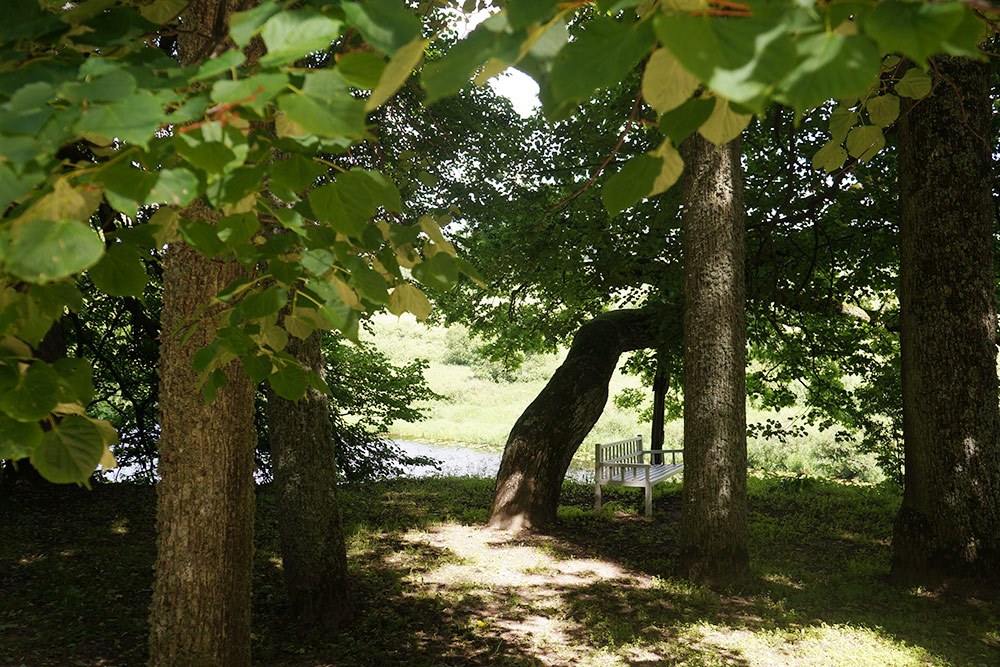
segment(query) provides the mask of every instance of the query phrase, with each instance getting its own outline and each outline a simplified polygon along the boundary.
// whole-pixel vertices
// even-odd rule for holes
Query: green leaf
[[[318,188],[309,194],[309,202],[314,214],[322,221],[329,223],[336,231],[359,238],[367,227],[369,221],[379,206],[392,211],[400,211],[402,206],[399,194],[394,185],[380,173],[355,169],[338,175],[335,183]]]
[[[865,105],[869,115],[869,119],[872,123],[881,127],[886,127],[898,118],[900,107],[900,99],[895,95],[888,93],[884,95],[870,98]]]
[[[648,154],[642,154],[634,157],[627,161],[619,172],[608,179],[601,188],[601,194],[604,205],[610,215],[615,216],[636,203],[648,195],[662,167],[662,161]]]
[[[829,32],[824,32],[817,35],[802,37],[796,41],[796,47],[801,60],[781,84],[779,97],[782,101],[799,110],[810,109],[829,99],[841,99],[859,96],[876,81],[880,67],[881,54],[873,41],[862,35],[847,36]]]
[[[363,261],[359,260],[351,264],[351,284],[355,286],[362,297],[376,304],[385,305],[390,301],[388,293],[386,280]]]
[[[832,111],[829,121],[829,124],[833,141],[838,144],[844,141],[849,131],[857,123],[857,113],[853,111],[844,105],[840,105]]]
[[[77,358],[65,358],[56,361],[53,366],[60,377],[60,383],[66,391],[60,398],[60,402],[77,402],[84,405],[88,404],[93,398],[95,389],[93,382],[93,369],[88,360]]]
[[[259,384],[268,378],[272,372],[272,363],[270,357],[266,355],[259,355],[257,356],[246,356],[241,359],[244,370],[255,384]]]
[[[587,23],[578,38],[563,48],[553,64],[550,78],[553,96],[546,105],[546,114],[553,119],[565,117],[578,102],[590,99],[596,89],[618,84],[632,68],[638,60],[648,52],[654,43],[654,36],[648,22],[625,24],[606,17],[599,17]]]
[[[209,376],[203,389],[203,398],[206,403],[211,403],[214,399],[217,393],[218,389],[225,388],[228,384],[228,379],[224,371],[220,369],[215,369]]]
[[[698,79],[684,68],[668,49],[661,48],[654,51],[646,65],[642,80],[642,94],[647,103],[659,113],[667,112],[684,104],[700,85]]]
[[[139,11],[143,18],[155,24],[165,24],[173,19],[190,4],[190,0],[155,0],[152,3],[141,7]]]
[[[15,385],[6,387],[0,394],[0,410],[18,421],[33,422],[46,418],[59,401],[59,376],[49,364],[36,360],[23,373],[19,373]]]
[[[296,401],[305,395],[307,387],[307,378],[301,367],[294,363],[285,363],[278,366],[277,370],[268,378],[271,388],[281,397],[291,401]]]
[[[712,114],[715,107],[715,100],[710,98],[692,98],[679,107],[662,115],[658,124],[661,132],[668,136],[675,146],[679,146],[684,139],[704,124]]]
[[[721,97],[716,97],[716,102],[712,113],[708,120],[698,130],[703,137],[717,146],[721,146],[736,138],[750,122],[752,115],[743,115],[735,112],[731,107],[729,101]]]
[[[894,90],[900,96],[914,99],[918,99],[922,98],[929,93],[932,88],[932,81],[929,75],[925,72],[915,67],[911,67],[895,85]]]
[[[881,128],[873,125],[864,125],[852,129],[848,135],[846,141],[847,150],[852,157],[857,157],[861,162],[866,162],[876,155],[885,145],[885,139]]]
[[[18,460],[30,456],[42,439],[43,433],[38,422],[23,422],[15,420],[0,413],[0,459]]]
[[[755,111],[761,111],[767,99],[769,89],[784,78],[797,61],[794,44],[789,34],[790,28],[786,23],[794,17],[794,13],[781,6],[759,3],[754,8],[753,17],[715,17],[706,12],[696,15],[681,11],[658,13],[654,20],[656,33],[661,43],[673,53],[685,68],[718,94],[746,106]]]
[[[399,49],[419,36],[420,28],[420,21],[402,0],[372,0],[364,3],[350,2],[342,4],[342,8],[349,22],[358,30],[368,43],[388,55],[393,55]]]
[[[827,173],[831,173],[843,166],[848,156],[846,151],[841,145],[839,141],[830,141],[821,148],[814,156],[812,160],[812,166],[816,169],[822,169]]]
[[[7,164],[0,162],[0,210],[6,209],[9,204],[16,201],[22,201],[27,193],[35,186],[44,181],[46,174],[42,171],[29,171],[19,175],[14,172]]]
[[[6,268],[9,272],[22,279],[30,282],[43,283],[65,277],[86,269],[96,264],[103,254],[104,244],[94,231],[84,223],[71,220],[52,221],[48,220],[30,220],[20,225],[8,248]]]
[[[287,159],[274,162],[269,166],[270,176],[269,185],[273,192],[286,201],[295,201],[297,193],[316,184],[318,178],[326,172],[325,166],[298,153],[293,153]]]
[[[269,18],[262,28],[260,33],[268,52],[260,58],[260,64],[265,67],[283,64],[294,61],[312,52],[325,52],[333,41],[340,35],[342,23],[310,7],[295,11],[282,11]]]
[[[96,287],[106,294],[113,296],[142,296],[148,278],[145,267],[140,258],[138,249],[133,243],[113,243],[106,251],[100,262],[90,270],[88,274]]]
[[[156,131],[167,119],[158,100],[150,95],[139,93],[124,100],[111,103],[92,106],[85,110],[74,128],[77,133],[92,133],[110,137],[116,137],[128,143],[146,147]]]
[[[470,83],[473,74],[484,62],[493,57],[506,62],[513,62],[518,56],[521,40],[511,35],[493,32],[484,25],[480,25],[476,30],[455,45],[445,57],[425,64],[422,70],[422,84],[426,93],[425,104],[429,105],[440,99],[454,94]]]
[[[241,47],[248,45],[254,36],[258,34],[263,26],[270,17],[283,10],[283,5],[273,1],[269,0],[247,11],[234,13],[230,18],[230,34],[236,44]]]
[[[338,137],[342,136],[361,138],[365,133],[365,102],[346,96],[325,100],[317,99],[304,94],[283,94],[278,100],[279,108],[294,122],[307,132],[322,137]]]
[[[93,102],[111,102],[126,99],[134,95],[136,88],[136,81],[134,77],[122,68],[114,69],[100,75],[89,77],[82,81],[67,82],[60,89],[61,96],[75,104],[80,104],[84,99]]]
[[[356,51],[342,56],[337,62],[336,71],[350,84],[362,90],[374,90],[378,83],[387,64],[384,59],[373,53],[365,51]]]
[[[195,173],[187,169],[180,168],[176,169],[163,169],[155,173],[155,181],[144,201],[145,204],[156,203],[164,203],[171,206],[182,207],[188,204],[201,194],[201,186],[198,178]]]
[[[877,41],[881,49],[885,52],[904,54],[925,67],[928,57],[945,51],[945,44],[951,35],[963,22],[967,9],[962,2],[905,2],[898,0],[886,0],[877,5],[873,10],[864,14],[861,25],[863,30]]]
[[[412,274],[415,279],[422,284],[440,291],[447,291],[458,281],[458,265],[452,256],[444,252],[440,252],[412,267]]]
[[[510,0],[507,7],[508,19],[512,30],[518,30],[548,17],[560,0]]]
[[[200,66],[196,75],[190,79],[193,81],[198,81],[210,78],[222,73],[227,73],[241,66],[246,58],[240,49],[234,49],[212,58],[206,61]]]
[[[237,104],[254,110],[259,114],[264,114],[268,102],[288,87],[288,76],[282,73],[264,72],[253,76],[236,80],[219,80],[212,85],[211,100],[217,103],[228,104]]]
[[[84,482],[94,471],[101,460],[104,450],[104,442],[99,427],[84,417],[77,415],[71,415],[66,417],[43,436],[41,443],[36,447],[30,458],[31,463],[44,478],[55,483]]]
[[[415,315],[417,319],[423,321],[429,316],[432,308],[428,299],[422,291],[407,282],[400,282],[395,287],[390,297],[388,307],[389,312],[398,316],[405,312],[409,312]]]
[[[216,232],[215,227],[203,220],[192,220],[181,217],[178,222],[178,230],[181,236],[186,243],[203,254],[207,258],[215,257],[224,247]]]
[[[260,292],[251,292],[244,298],[239,307],[246,320],[254,320],[263,318],[276,313],[287,303],[288,292],[284,288],[277,286],[272,286]]]
[[[418,38],[398,49],[382,73],[377,86],[368,99],[365,106],[366,112],[376,109],[391,98],[419,66],[423,58],[425,49],[430,40]]]
[[[242,213],[223,217],[218,221],[216,228],[218,237],[227,245],[233,248],[243,245],[255,235],[260,227],[260,222],[256,215],[248,213]]]

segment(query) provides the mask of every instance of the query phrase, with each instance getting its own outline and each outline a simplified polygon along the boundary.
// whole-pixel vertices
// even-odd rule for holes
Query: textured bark
[[[622,352],[651,347],[657,344],[659,313],[646,310],[624,310],[605,313],[582,326],[575,336],[567,357],[540,393],[517,420],[508,438],[497,479],[493,503],[488,522],[490,526],[509,529],[538,528],[555,519],[562,482],[574,454],[602,413],[608,398],[608,385]]]
[[[993,219],[989,144],[991,108],[988,65],[961,58],[937,57],[935,70],[941,78],[930,97],[903,107],[899,131],[899,155],[901,268],[900,282],[905,478],[904,500],[894,525],[893,575],[903,582],[933,584],[952,576],[997,574],[1000,536],[1000,459],[995,335],[996,325]]]
[[[717,148],[695,133],[682,146],[685,163],[683,235],[685,300],[684,325],[684,480],[681,518],[679,572],[686,578],[709,585],[724,586],[741,581],[749,575],[746,481],[744,219],[739,139]]]
[[[659,360],[653,382],[653,407],[650,449],[655,450],[662,450],[665,442],[665,403],[666,393],[669,387],[669,377]],[[653,464],[663,464],[664,454],[655,454],[651,456]]]
[[[336,629],[354,616],[355,608],[349,586],[344,535],[336,492],[336,465],[328,403],[325,395],[310,387],[305,396],[297,402],[287,401],[268,389],[268,423],[283,571],[292,612],[308,624],[320,623],[329,629]],[[290,337],[286,351],[296,357],[304,367],[324,376],[320,333],[316,332],[305,340]]]
[[[192,365],[192,354],[215,339],[212,311],[200,312],[223,287],[246,273],[238,263],[210,260],[180,243],[168,247],[164,262],[159,402],[160,414],[159,483],[157,487],[157,556],[150,619],[150,665],[174,667],[216,665],[228,667],[250,665],[250,591],[254,500],[253,489],[253,385],[236,361],[223,368],[229,382],[209,405],[203,401]],[[206,0],[193,2],[183,16],[186,29],[177,40],[181,61],[188,65],[212,50],[231,13],[246,3],[232,1]],[[170,335],[179,325],[201,316],[196,333],[184,343],[178,334]],[[213,212],[198,200],[183,215],[214,221]]]

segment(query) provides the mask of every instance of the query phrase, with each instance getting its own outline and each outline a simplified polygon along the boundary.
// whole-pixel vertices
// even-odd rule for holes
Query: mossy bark
[[[514,530],[544,526],[555,519],[562,483],[573,456],[602,413],[608,398],[608,386],[619,358],[623,352],[656,346],[659,329],[659,313],[651,310],[623,310],[601,314],[582,326],[575,336],[566,358],[540,393],[521,415],[513,427],[506,445],[496,483],[494,498],[488,521],[489,526]]]
[[[332,631],[352,618],[355,612],[347,570],[345,540],[337,498],[336,485],[337,476],[333,437],[327,396],[311,387],[298,402],[287,401],[268,389],[268,426],[284,578],[292,612],[306,624],[321,624]],[[323,363],[320,333],[316,332],[304,340],[291,337],[286,348],[304,367],[323,377]]]
[[[1000,447],[998,441],[998,397],[996,367],[996,318],[994,256],[994,218],[989,138],[992,107],[989,64],[960,58],[938,57],[932,72],[937,79],[933,94],[921,100],[904,102],[899,127],[900,244],[901,252],[900,286],[905,480],[904,500],[894,525],[892,573],[899,581],[931,585],[953,577],[997,575],[1000,552]]]
[[[157,555],[150,623],[150,665],[158,666],[249,665],[250,599],[254,497],[253,490],[253,385],[236,361],[223,368],[228,382],[211,403],[204,403],[192,365],[192,354],[214,340],[214,330],[199,323],[196,334],[183,344],[180,335],[165,335],[160,350],[160,440],[158,469],[161,479],[157,487]],[[169,247],[164,261],[162,331],[169,332],[195,316],[219,290],[246,272],[236,263],[209,260],[182,244]]]
[[[717,148],[696,134],[685,141],[681,148],[685,159],[683,237],[685,301],[684,318],[684,480],[681,515],[679,573],[686,578],[709,585],[726,587],[749,577],[746,478],[745,349],[744,208],[739,139]]]

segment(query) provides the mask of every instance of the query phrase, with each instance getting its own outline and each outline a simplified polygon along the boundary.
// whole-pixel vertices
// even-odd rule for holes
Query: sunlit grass
[[[407,316],[401,318],[381,314],[374,318],[373,333],[365,336],[395,363],[404,363],[418,357],[430,361],[426,376],[429,386],[444,399],[420,404],[427,411],[428,419],[416,423],[396,422],[388,435],[398,439],[446,445],[459,445],[492,452],[502,451],[514,423],[541,390],[563,359],[565,352],[533,359],[528,378],[513,382],[494,382],[482,377],[475,377],[473,366],[445,363],[451,346],[462,337],[461,331],[426,326]],[[873,456],[857,454],[849,444],[837,443],[832,433],[807,424],[794,408],[768,413],[748,406],[747,419],[752,424],[771,419],[803,426],[804,434],[786,437],[785,441],[748,438],[748,461],[751,467],[763,470],[797,472],[804,474],[852,478],[875,483],[883,479]],[[650,423],[640,422],[637,412],[619,409],[610,399],[601,417],[575,455],[574,465],[587,469],[593,466],[594,444],[640,435],[650,438]],[[616,371],[609,387],[609,396],[613,397],[624,390],[642,388],[639,379]],[[665,447],[682,448],[683,426],[681,419],[665,425]]]

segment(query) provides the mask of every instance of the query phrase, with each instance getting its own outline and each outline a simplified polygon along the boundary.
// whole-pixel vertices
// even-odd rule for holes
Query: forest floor
[[[566,482],[557,525],[544,532],[515,534],[483,528],[493,481],[467,478],[405,479],[343,487],[341,495],[354,595],[360,608],[356,622],[339,633],[301,629],[287,619],[272,494],[266,486],[258,490],[252,641],[254,664],[283,666],[366,665],[859,665],[1000,665],[1000,602],[980,592],[898,588],[887,582],[892,518],[899,504],[899,493],[887,486],[862,486],[814,478],[770,475],[750,479],[750,538],[753,580],[743,589],[716,593],[674,578],[680,502],[679,485],[660,485],[651,520],[641,516],[641,491],[609,488],[604,512],[594,513],[592,487]],[[104,484],[93,489],[18,490],[0,503],[0,665],[143,665],[155,546],[155,493],[151,486]]]

